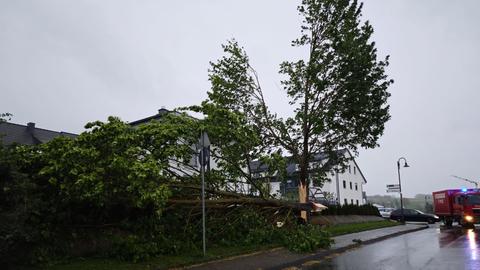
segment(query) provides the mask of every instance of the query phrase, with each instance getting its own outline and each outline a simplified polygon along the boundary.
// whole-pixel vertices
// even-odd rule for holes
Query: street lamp
[[[401,183],[400,166],[400,161],[403,160],[404,162],[404,166],[402,166],[406,168],[410,167],[407,162],[407,160],[403,157],[402,157],[398,159],[397,164],[398,175],[399,183],[400,198],[401,210],[401,222],[404,223],[405,223],[404,214],[403,201]]]

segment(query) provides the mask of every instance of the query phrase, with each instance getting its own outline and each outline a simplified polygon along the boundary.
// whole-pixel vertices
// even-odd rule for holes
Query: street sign
[[[400,189],[387,189],[386,192],[389,193],[396,192],[400,192]]]
[[[400,187],[400,185],[398,184],[388,184],[386,185],[387,189],[399,189]]]

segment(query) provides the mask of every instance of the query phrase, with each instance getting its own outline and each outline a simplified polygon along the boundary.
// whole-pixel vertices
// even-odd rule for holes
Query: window
[[[348,183],[350,184],[350,189],[353,190],[352,182]]]
[[[348,166],[349,172],[350,174],[351,172],[351,166],[350,165]]]
[[[348,204],[348,202],[346,198],[344,200],[345,205],[346,204]]]
[[[352,198],[351,200],[351,204],[353,205],[354,204],[354,200]]]
[[[358,191],[358,185],[359,184],[355,183],[355,190]]]
[[[418,213],[414,210],[412,209],[404,209],[404,214],[407,215],[414,215]]]
[[[343,180],[343,188],[346,189],[346,182],[347,181]]]
[[[359,205],[359,200],[356,200],[356,205]]]
[[[354,165],[354,174],[356,174],[356,167]]]

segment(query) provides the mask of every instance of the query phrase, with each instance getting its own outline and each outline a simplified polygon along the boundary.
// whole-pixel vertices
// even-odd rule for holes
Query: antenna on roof
[[[461,177],[453,175],[450,175],[453,177],[467,182],[471,183],[475,185],[475,188],[478,188],[478,182],[471,180]]]

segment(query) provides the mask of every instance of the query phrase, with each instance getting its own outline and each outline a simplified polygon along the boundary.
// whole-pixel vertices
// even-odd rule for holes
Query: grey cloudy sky
[[[221,1],[156,1],[112,0],[66,1],[62,0],[26,1],[0,0],[0,112],[10,112],[14,114],[12,121],[17,123],[36,122],[38,127],[73,132],[81,132],[86,121],[105,120],[108,115],[117,115],[127,122],[154,114],[162,106],[169,108],[199,103],[205,98],[209,85],[207,79],[208,62],[221,56],[221,44],[231,38],[236,38],[246,49],[261,78],[265,94],[272,109],[285,116],[289,111],[279,83],[278,66],[281,61],[301,57],[305,52],[289,47],[290,41],[298,36],[300,19],[296,11],[297,1]],[[449,176],[454,174],[473,179],[480,179],[479,155],[480,111],[479,103],[480,23],[480,1],[418,0],[401,1],[367,0],[364,6],[364,18],[370,20],[376,30],[374,36],[380,55],[391,54],[391,65],[388,72],[396,82],[390,89],[392,96],[390,100],[392,120],[388,123],[378,149],[361,151],[357,160],[369,182],[365,187],[369,195],[385,193],[385,184],[397,182],[396,161],[400,156],[406,156],[412,168],[402,170],[405,193],[410,196],[419,193],[429,193],[436,189],[465,186],[462,182]]]

